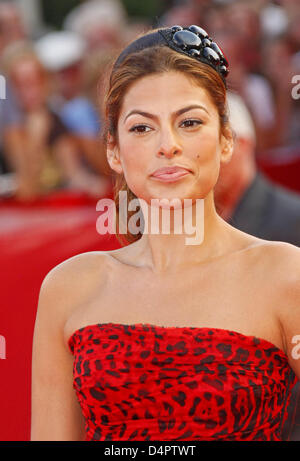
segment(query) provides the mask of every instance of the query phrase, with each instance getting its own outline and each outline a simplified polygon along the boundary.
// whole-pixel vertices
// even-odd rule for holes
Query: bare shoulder
[[[296,311],[300,311],[300,248],[288,243],[282,242],[267,242],[259,248],[259,254],[262,260],[262,276],[264,273],[264,283],[271,287],[273,294],[276,299],[277,313],[283,325],[289,317],[291,321],[291,316],[296,315]]]
[[[57,290],[74,289],[78,286],[78,282],[80,279],[80,286],[86,280],[90,280],[90,275],[98,275],[100,271],[103,271],[109,252],[88,252],[79,254],[67,259],[50,270],[43,280],[42,287],[43,288],[48,290],[53,289]]]
[[[101,283],[104,283],[109,252],[87,252],[72,257],[64,261],[56,266],[48,272],[43,281],[40,289],[38,311],[38,315],[43,315],[49,318],[56,318],[58,323],[64,324],[75,308],[87,299],[96,287],[99,287]]]
[[[272,242],[267,241],[263,241],[264,243],[259,247],[260,253],[266,263],[272,267],[272,271],[275,275],[279,277],[278,282],[282,281],[284,283],[292,283],[298,281],[299,283],[300,271],[300,249],[296,246],[289,243],[276,241]]]
[[[289,243],[278,241],[271,241],[260,239],[256,239],[247,249],[245,253],[246,257],[244,260],[245,267],[247,271],[251,271],[255,279],[260,292],[275,306],[279,306],[278,309],[283,305],[287,304],[290,299],[293,303],[292,297],[296,295],[300,288],[300,248]]]
[[[272,256],[272,261],[276,267],[277,282],[284,295],[287,304],[295,305],[296,302],[300,308],[300,248],[297,247],[291,244],[279,242],[279,244],[273,249]]]

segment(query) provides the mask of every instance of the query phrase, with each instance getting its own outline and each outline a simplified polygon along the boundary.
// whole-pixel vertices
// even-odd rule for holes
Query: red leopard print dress
[[[74,332],[68,342],[70,350],[74,356],[74,386],[85,420],[86,440],[111,441],[125,441],[238,440],[281,440],[281,430],[286,417],[291,388],[296,384],[297,378],[290,366],[285,353],[267,340],[224,329],[200,327],[167,327],[144,324],[127,325],[112,323],[85,326]]]

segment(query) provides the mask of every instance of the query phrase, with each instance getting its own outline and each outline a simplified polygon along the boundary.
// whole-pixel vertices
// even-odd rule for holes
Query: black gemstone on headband
[[[187,30],[184,30],[176,32],[175,33],[173,37],[173,40],[175,44],[183,49],[194,47],[197,47],[201,45],[201,39],[195,34],[194,33]]]
[[[205,46],[210,46],[211,42],[212,43],[210,39],[206,38],[205,37],[202,41],[202,45]]]
[[[208,38],[208,34],[205,30],[200,27],[196,25],[191,25],[190,27],[189,25],[189,30],[194,33],[198,35],[202,38]]]
[[[200,56],[200,50],[194,49],[190,49],[188,52],[188,54],[194,57],[196,57]]]
[[[223,64],[220,68],[220,72],[226,77],[227,76],[229,72],[226,66],[224,65]]]
[[[174,33],[178,31],[183,30],[183,27],[178,25],[175,25],[171,27],[172,32]]]
[[[211,62],[217,65],[220,60],[220,58],[218,54],[212,49],[208,47],[205,47],[203,50],[203,56],[209,60]]]
[[[187,27],[183,27],[179,25],[175,25],[169,28],[163,28],[139,38],[130,44],[124,49],[117,59],[114,65],[114,69],[118,68],[128,55],[155,46],[167,46],[176,51],[189,56],[212,67],[221,77],[227,89],[226,76],[230,73],[228,69],[229,65],[227,60],[219,47],[207,33],[205,30],[198,26],[194,25]]]
[[[223,57],[223,54],[221,50],[218,45],[214,42],[211,42],[210,47],[211,48],[219,54],[219,56]]]

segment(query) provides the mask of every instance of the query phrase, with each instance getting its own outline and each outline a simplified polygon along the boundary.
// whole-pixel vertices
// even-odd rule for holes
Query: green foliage
[[[41,0],[42,11],[45,23],[50,25],[58,29],[61,27],[65,17],[72,9],[82,3],[83,3],[83,0]],[[157,17],[161,15],[165,6],[165,2],[161,0],[121,0],[129,16],[133,18],[148,18],[151,23],[155,23]]]
[[[79,0],[41,0],[41,4],[44,20],[46,24],[53,26],[58,29],[61,28],[63,22],[65,17],[74,7],[78,6],[82,2]]]
[[[156,16],[160,15],[162,11],[162,7],[164,6],[164,2],[161,0],[122,0],[124,6],[130,18],[131,17],[136,17],[147,18],[151,20],[154,20]]]

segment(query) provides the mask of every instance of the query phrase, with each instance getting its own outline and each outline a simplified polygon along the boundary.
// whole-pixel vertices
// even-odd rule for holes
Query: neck
[[[177,233],[179,225],[171,226],[171,232],[163,235],[162,231],[162,226],[159,227],[159,233],[153,234],[149,225],[151,220],[148,220],[148,233],[144,232],[142,237],[135,245],[138,252],[139,260],[156,273],[173,272],[186,269],[191,266],[209,261],[224,254],[230,243],[232,231],[230,232],[231,227],[217,214],[214,204],[213,194],[213,190],[202,200],[198,199],[198,203],[202,202],[197,211],[197,202],[190,206],[189,212],[184,214],[183,224],[181,233]],[[147,211],[150,216],[151,207],[149,204],[143,210],[144,218]],[[190,235],[190,231],[193,223],[196,230],[195,235]]]

